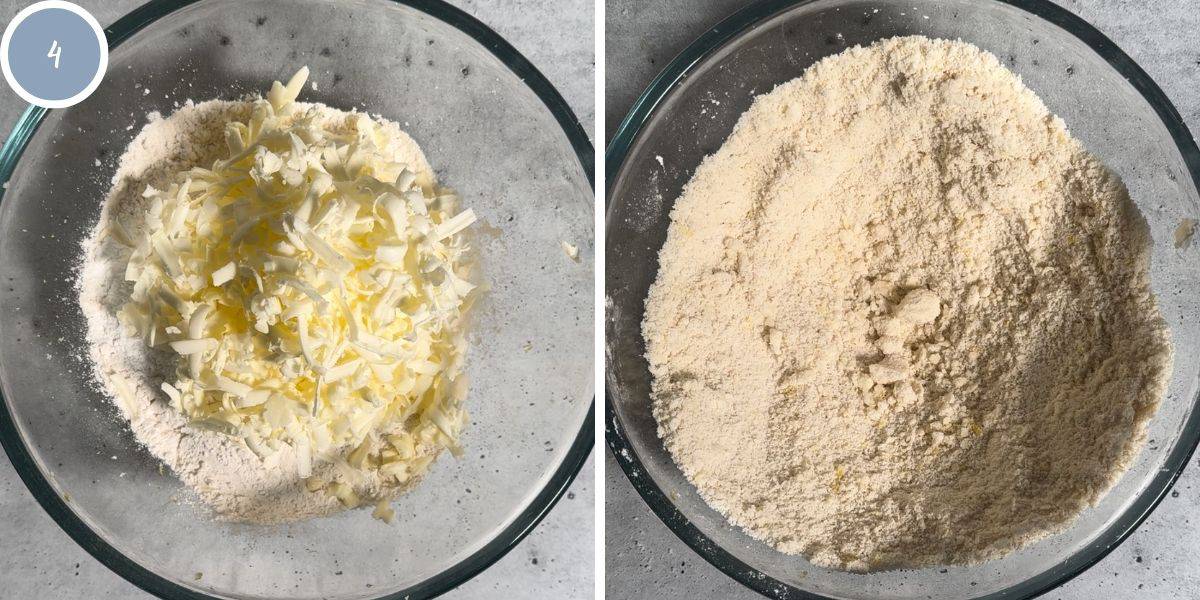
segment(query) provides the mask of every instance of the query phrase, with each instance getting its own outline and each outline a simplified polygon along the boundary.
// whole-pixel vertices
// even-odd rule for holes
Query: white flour
[[[1149,233],[1119,180],[1081,147],[1035,95],[991,55],[965,43],[901,37],[829,58],[753,102],[721,149],[702,163],[676,203],[643,323],[660,434],[673,457],[708,502],[754,536],[825,567],[860,570],[975,562],[999,556],[1065,526],[1109,489],[1140,449],[1145,424],[1159,404],[1171,366],[1171,345],[1148,282]]]
[[[128,335],[115,315],[130,293],[123,276],[129,251],[105,231],[111,215],[143,215],[142,192],[148,184],[164,190],[173,174],[197,165],[208,166],[225,151],[224,124],[232,120],[246,120],[250,109],[249,102],[210,101],[197,104],[189,102],[165,120],[155,113],[123,155],[97,226],[83,246],[78,282],[80,304],[87,321],[90,357],[97,386],[117,404],[139,442],[168,466],[219,519],[268,523],[301,520],[342,510],[342,505],[330,495],[308,492],[297,474],[296,457],[287,445],[264,461],[240,441],[218,433],[186,427],[186,418],[168,406],[159,387],[165,377],[173,377],[177,357],[148,350],[137,336]],[[314,467],[314,476],[331,482],[335,472],[348,480],[365,501],[391,498],[419,483],[419,477],[398,488],[383,485],[377,474],[366,474],[326,464]],[[381,121],[397,155],[424,173],[431,170],[417,144],[394,123]],[[325,127],[341,131],[349,114],[323,105],[296,103],[300,110],[315,109]]]

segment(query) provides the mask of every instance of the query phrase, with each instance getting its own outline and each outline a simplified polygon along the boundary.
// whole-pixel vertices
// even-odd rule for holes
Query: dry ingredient
[[[678,465],[707,501],[737,525],[787,554],[802,554],[819,566],[858,571],[978,562],[1005,554],[1064,527],[1108,490],[1140,450],[1146,425],[1164,392],[1173,359],[1165,325],[1149,288],[1149,231],[1120,180],[1070,136],[1063,122],[993,56],[963,42],[905,36],[823,59],[797,78],[756,99],[722,147],[702,163],[676,203],[643,323],[659,432]]]
[[[97,382],[117,403],[141,443],[162,460],[222,519],[264,522],[292,521],[374,502],[374,516],[390,522],[394,515],[386,501],[417,483],[443,447],[458,453],[457,438],[466,420],[462,366],[466,315],[478,292],[472,278],[474,259],[462,231],[475,219],[452,191],[439,185],[418,146],[392,122],[296,101],[308,74],[304,68],[285,85],[276,82],[267,97],[238,102],[189,103],[166,120],[156,115],[125,152],[97,227],[85,244],[79,284]]]

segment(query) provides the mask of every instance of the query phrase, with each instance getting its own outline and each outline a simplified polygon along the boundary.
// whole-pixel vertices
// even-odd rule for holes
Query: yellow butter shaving
[[[461,232],[477,219],[471,209],[459,210],[457,197],[417,165],[398,163],[384,130],[363,114],[351,114],[339,128],[318,124],[317,114],[294,105],[308,75],[305,67],[285,84],[275,82],[266,98],[255,101],[247,121],[226,124],[224,131],[228,155],[210,166],[177,173],[168,189],[146,188],[147,212],[139,230],[111,229],[130,250],[126,274],[135,290],[119,315],[149,345],[166,344],[179,358],[175,381],[163,384],[164,393],[192,426],[237,437],[262,457],[285,443],[295,449],[297,476],[310,477],[315,463],[332,463],[351,470],[375,469],[398,484],[422,473],[433,459],[427,448],[445,447],[459,453],[458,436],[467,419],[462,403],[463,319],[476,291],[470,249]],[[360,502],[349,484],[334,481],[326,489],[349,507]]]

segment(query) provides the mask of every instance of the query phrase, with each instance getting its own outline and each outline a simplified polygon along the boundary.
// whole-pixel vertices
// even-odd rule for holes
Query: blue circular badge
[[[30,103],[47,108],[61,108],[73,105],[85,99],[99,86],[106,70],[108,58],[107,40],[100,25],[92,15],[75,4],[61,0],[44,0],[23,9],[6,28],[0,46],[0,63],[6,80],[16,93]]]

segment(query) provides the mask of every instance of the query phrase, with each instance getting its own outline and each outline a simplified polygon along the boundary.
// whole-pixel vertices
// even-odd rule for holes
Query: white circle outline
[[[12,89],[24,100],[35,105],[52,109],[69,107],[83,101],[97,89],[102,81],[108,67],[108,42],[100,24],[89,12],[75,4],[64,0],[42,0],[21,10],[7,26],[0,41],[0,67],[6,80]],[[100,53],[99,68],[90,83],[80,92],[69,98],[61,100],[46,100],[33,95],[20,85],[12,74],[9,61],[9,49],[11,38],[18,25],[35,13],[46,9],[63,9],[80,16],[91,28],[97,37]]]

